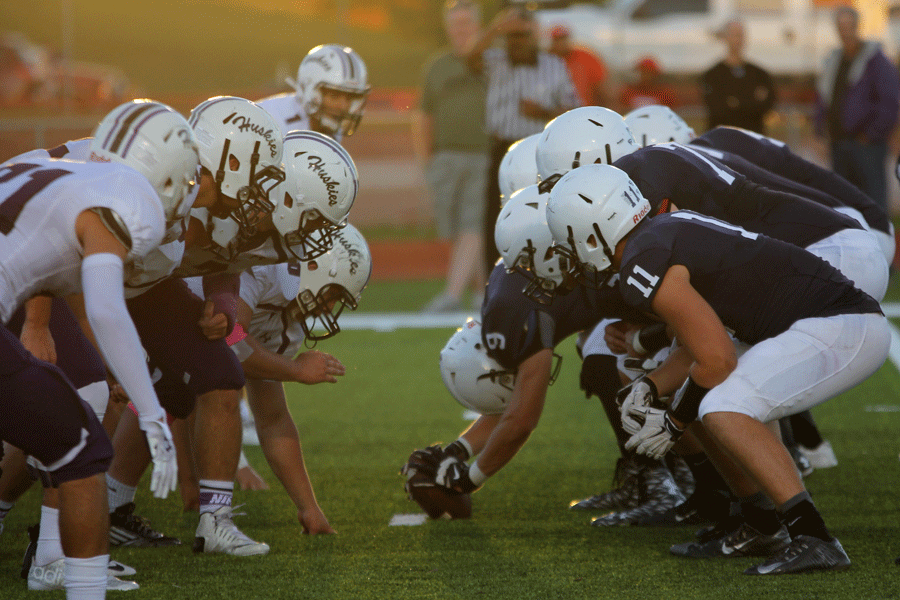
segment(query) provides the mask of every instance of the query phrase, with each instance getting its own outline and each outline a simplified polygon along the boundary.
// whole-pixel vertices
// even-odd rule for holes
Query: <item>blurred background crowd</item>
[[[476,298],[487,264],[495,257],[491,235],[497,208],[489,199],[469,200],[476,188],[493,184],[467,175],[466,209],[450,206],[452,160],[476,160],[467,167],[492,173],[511,142],[541,131],[548,120],[572,107],[596,104],[624,113],[643,104],[663,104],[674,108],[699,134],[718,124],[738,125],[783,140],[802,156],[829,166],[832,152],[827,129],[816,135],[816,107],[828,52],[844,44],[834,20],[835,8],[851,5],[859,14],[859,38],[876,40],[890,63],[897,64],[900,32],[900,3],[872,0],[612,0],[579,3],[494,0],[163,0],[149,4],[93,0],[46,0],[38,11],[25,1],[0,4],[0,161],[33,147],[48,147],[89,133],[100,116],[121,101],[147,95],[185,112],[210,95],[228,94],[256,99],[288,89],[285,81],[311,46],[335,42],[353,47],[367,64],[372,91],[360,131],[343,142],[358,165],[361,187],[353,218],[373,244],[374,278],[446,277],[446,290],[426,310],[452,310]],[[900,204],[896,179],[887,177],[886,203],[894,214]],[[897,134],[893,129],[885,142],[885,168],[897,158]],[[536,77],[517,80],[511,73],[533,64]],[[779,24],[775,42],[762,24],[767,18]],[[475,43],[482,43],[478,53],[466,55]],[[389,261],[379,259],[380,252],[393,252]],[[515,107],[503,106],[515,95]]]

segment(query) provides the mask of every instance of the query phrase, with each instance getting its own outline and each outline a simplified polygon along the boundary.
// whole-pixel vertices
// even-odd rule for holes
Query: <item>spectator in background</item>
[[[487,86],[486,128],[490,137],[486,212],[484,226],[486,272],[490,272],[498,256],[494,243],[494,225],[500,210],[500,193],[498,179],[499,164],[511,144],[530,135],[541,132],[548,121],[578,105],[578,98],[564,62],[556,56],[538,49],[537,23],[532,12],[520,5],[504,9],[478,37],[467,53],[468,64],[475,72],[484,74]],[[490,47],[498,36],[505,36],[505,47]]]
[[[577,47],[572,44],[570,29],[562,24],[553,27],[550,34],[551,40],[549,51],[564,60],[582,106],[606,106],[605,86],[607,75],[607,70],[601,58],[588,49]]]
[[[474,42],[480,28],[480,6],[467,0],[449,0],[444,7],[444,23],[450,47],[433,58],[426,68],[418,113],[414,129],[415,151],[425,165],[438,234],[443,239],[452,240],[445,290],[424,308],[423,312],[436,313],[460,310],[464,291],[470,282],[479,308],[486,277],[484,268],[482,230],[484,221],[488,139],[485,130],[485,87],[483,79],[468,68],[465,52]]]
[[[637,108],[650,105],[663,105],[673,108],[678,106],[677,94],[673,88],[662,82],[662,71],[657,61],[653,57],[647,56],[639,60],[634,67],[636,81],[625,85],[620,91],[619,100],[621,107],[620,113],[625,114]]]
[[[823,71],[817,83],[818,103],[817,132],[828,136],[830,142],[832,169],[858,187],[887,211],[887,189],[885,167],[888,140],[896,123],[900,96],[900,75],[895,67],[883,53],[878,43],[861,39],[859,33],[859,12],[849,7],[839,7],[835,12],[835,21],[841,44],[825,60]]]
[[[744,56],[745,38],[745,27],[740,19],[732,19],[726,23],[717,35],[726,45],[727,53],[724,59],[705,72],[702,77],[702,91],[708,114],[708,130],[723,125],[735,126],[764,134],[764,117],[773,107],[776,101],[776,96],[771,76],[768,72],[756,65],[745,60]]]

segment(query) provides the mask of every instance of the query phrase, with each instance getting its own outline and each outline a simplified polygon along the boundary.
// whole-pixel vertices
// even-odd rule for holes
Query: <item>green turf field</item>
[[[666,600],[712,598],[843,599],[900,598],[900,568],[892,563],[899,554],[900,412],[867,412],[885,406],[900,408],[900,378],[890,363],[857,389],[814,410],[823,433],[832,442],[841,464],[837,468],[815,472],[806,482],[834,534],[840,538],[854,563],[848,572],[754,579],[740,574],[753,560],[689,561],[668,556],[669,545],[691,539],[694,527],[594,529],[587,514],[568,512],[568,501],[607,489],[612,472],[616,447],[597,400],[586,401],[577,389],[578,360],[569,341],[559,347],[564,357],[562,376],[550,392],[541,425],[516,459],[474,496],[474,519],[462,522],[437,521],[414,527],[387,527],[393,514],[419,511],[405,496],[398,470],[412,449],[436,441],[451,442],[463,427],[462,410],[443,389],[437,369],[437,354],[450,334],[449,330],[401,330],[390,334],[349,330],[319,346],[342,359],[349,371],[337,386],[288,386],[289,396],[319,501],[338,536],[303,537],[293,508],[256,446],[247,450],[250,461],[272,487],[269,491],[237,492],[235,500],[247,514],[236,521],[251,537],[271,544],[269,556],[242,559],[215,555],[194,556],[190,551],[197,515],[182,514],[177,494],[165,501],[152,500],[145,487],[138,492],[139,512],[165,533],[179,536],[186,545],[172,549],[113,550],[112,557],[137,568],[141,590],[127,593],[128,599],[395,599],[654,598]],[[38,494],[33,489],[11,513],[0,541],[0,599],[34,598],[17,575],[26,542],[25,526],[37,521]],[[411,310],[440,288],[439,282],[374,285],[366,293],[362,304],[371,310]],[[63,599],[63,591],[40,596]]]

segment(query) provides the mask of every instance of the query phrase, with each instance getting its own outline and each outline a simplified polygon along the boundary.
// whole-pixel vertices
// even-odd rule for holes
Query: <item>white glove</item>
[[[621,389],[616,395],[621,408],[621,417],[623,429],[632,436],[639,431],[644,423],[646,410],[655,405],[659,405],[658,393],[655,384],[648,378],[642,377]]]
[[[152,459],[153,467],[150,489],[154,496],[160,498],[166,498],[169,492],[176,490],[177,480],[177,464],[175,448],[171,432],[163,415],[162,419],[154,420],[139,419],[139,426],[145,433]]]
[[[637,453],[659,460],[672,448],[684,431],[672,421],[668,411],[661,409],[647,408],[643,410],[644,424],[624,445],[627,450],[635,449]]]

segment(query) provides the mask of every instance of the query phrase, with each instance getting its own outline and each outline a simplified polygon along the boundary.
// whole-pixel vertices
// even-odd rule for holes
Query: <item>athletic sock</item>
[[[782,526],[772,501],[761,491],[749,496],[740,499],[741,514],[746,523],[761,533],[767,535],[775,534]]]
[[[66,596],[67,600],[103,600],[106,596],[108,576],[109,555],[105,554],[89,558],[65,558],[65,574]]]
[[[108,496],[108,501],[110,512],[114,512],[118,508],[126,504],[133,502],[136,494],[136,487],[129,486],[115,479],[107,473],[106,477]]]
[[[832,541],[833,537],[829,533],[823,519],[813,503],[808,492],[804,491],[793,497],[778,508],[779,517],[787,528],[792,538],[801,535],[811,536],[827,541]]]
[[[682,456],[692,473],[694,477],[696,487],[701,490],[721,490],[726,491],[730,496],[730,491],[726,483],[706,454],[701,452],[695,454]]]
[[[41,506],[41,512],[38,543],[34,560],[34,564],[38,566],[45,566],[65,556],[61,544],[59,525],[59,509]]]
[[[200,514],[210,512],[214,512],[224,506],[231,506],[234,486],[234,481],[221,481],[201,479],[199,482],[199,502],[200,506],[199,510]]]

